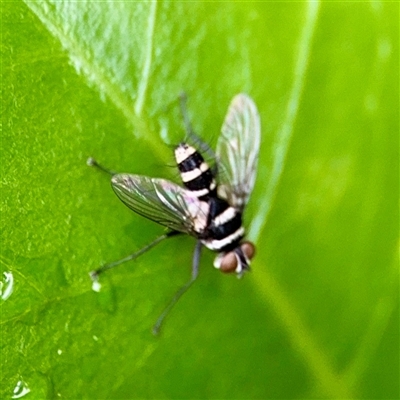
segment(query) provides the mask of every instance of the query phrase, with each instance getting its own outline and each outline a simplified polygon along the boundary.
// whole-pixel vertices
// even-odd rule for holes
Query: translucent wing
[[[229,107],[218,142],[216,151],[219,170],[219,181],[218,194],[232,205],[242,211],[246,203],[253,188],[255,180],[260,142],[260,118],[255,104],[251,98],[245,94],[238,94],[233,99]]]
[[[147,218],[176,231],[184,232],[196,236],[196,234],[202,232],[207,225],[208,205],[206,202],[202,202],[189,191],[171,182],[163,179],[151,178],[145,176],[126,174],[117,174],[112,177],[112,186],[115,192],[122,202],[137,213]]]

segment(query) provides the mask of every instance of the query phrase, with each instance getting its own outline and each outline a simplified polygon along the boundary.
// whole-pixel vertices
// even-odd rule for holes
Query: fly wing
[[[227,200],[229,204],[242,211],[246,204],[254,185],[258,160],[258,156],[260,144],[260,118],[255,104],[251,98],[245,94],[238,94],[232,100],[223,124],[221,134],[219,138],[216,151],[219,171],[219,183],[218,192],[219,196]]]
[[[135,212],[145,217],[169,228],[178,231],[190,234],[195,236],[203,231],[206,226],[208,211],[208,204],[201,201],[187,190],[167,180],[147,177],[146,176],[126,174],[117,174],[112,177],[112,186],[115,192],[122,202]]]

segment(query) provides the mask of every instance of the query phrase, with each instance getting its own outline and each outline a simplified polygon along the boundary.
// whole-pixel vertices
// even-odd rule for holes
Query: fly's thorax
[[[210,195],[213,195],[216,191],[216,185],[212,171],[200,153],[193,147],[185,143],[180,143],[175,150],[175,157],[181,176],[182,181],[185,187],[193,193],[196,197],[205,198]]]
[[[246,271],[250,269],[250,260],[254,257],[255,251],[255,247],[252,242],[244,241],[239,246],[232,250],[228,252],[223,252],[217,255],[214,261],[214,267],[225,273],[231,273],[235,272],[240,276]]]

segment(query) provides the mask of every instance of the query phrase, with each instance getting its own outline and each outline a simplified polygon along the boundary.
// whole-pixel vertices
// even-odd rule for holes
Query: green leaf
[[[254,2],[90,2],[28,1],[2,3],[2,84],[1,197],[2,219],[1,244],[1,398],[216,398],[233,399],[298,398],[399,398],[398,220],[399,150],[398,3]],[[130,212],[111,191],[108,177],[85,164],[90,155],[112,169],[179,180],[170,149],[185,135],[176,100],[182,89],[188,93],[190,115],[195,130],[207,142],[214,146],[230,99],[238,92],[247,92],[256,100],[262,121],[262,142],[257,183],[245,216],[249,234],[259,249],[250,273],[241,281],[213,270],[211,253],[204,251],[199,279],[173,310],[160,337],[151,336],[151,326],[179,286],[189,279],[194,240],[188,237],[170,239],[132,263],[128,263],[102,277],[100,294],[92,291],[88,272],[104,262],[116,260],[150,243],[164,229]]]

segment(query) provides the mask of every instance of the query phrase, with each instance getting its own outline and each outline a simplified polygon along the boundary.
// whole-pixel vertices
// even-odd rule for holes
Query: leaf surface
[[[28,1],[3,4],[1,186],[2,229],[1,234],[1,321],[2,371],[0,398],[238,398],[399,398],[398,321],[398,134],[399,130],[398,3],[154,2],[88,2]],[[187,237],[171,239],[136,260],[104,276],[100,293],[92,291],[88,272],[104,262],[114,261],[146,245],[163,232],[162,228],[133,214],[111,193],[109,178],[85,164],[90,155],[114,170],[179,180],[170,148],[185,136],[176,98],[183,89],[188,94],[190,115],[195,131],[214,147],[231,97],[240,92],[249,92],[259,108],[262,124],[262,140],[258,177],[245,217],[249,235],[259,249],[250,273],[241,280],[221,275],[211,267],[213,255],[204,251],[200,278],[172,312],[160,337],[152,337],[150,328],[176,289],[189,278],[194,241]]]

